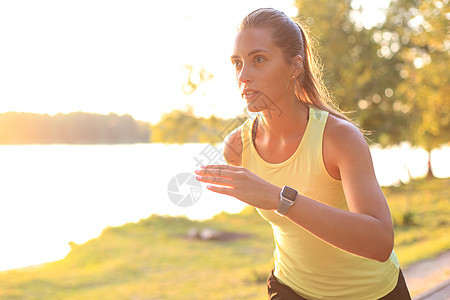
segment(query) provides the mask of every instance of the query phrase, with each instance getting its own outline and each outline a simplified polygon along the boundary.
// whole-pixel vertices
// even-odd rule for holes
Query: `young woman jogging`
[[[209,165],[195,171],[198,180],[210,184],[206,187],[211,191],[232,196],[256,208],[263,218],[272,225],[275,243],[275,265],[267,282],[269,299],[410,299],[393,247],[394,233],[388,205],[375,176],[369,149],[362,132],[331,104],[330,97],[320,79],[320,68],[314,55],[308,36],[302,26],[275,9],[259,9],[247,15],[239,26],[231,59],[236,71],[236,78],[248,110],[257,113],[257,118],[248,120],[228,136],[225,143],[224,155],[229,165]]]

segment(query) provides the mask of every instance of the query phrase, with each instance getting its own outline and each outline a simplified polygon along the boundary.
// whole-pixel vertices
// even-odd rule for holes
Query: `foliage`
[[[379,42],[383,55],[389,60],[394,59],[398,61],[396,68],[402,80],[396,87],[395,91],[397,98],[394,109],[401,111],[407,116],[408,122],[407,139],[430,150],[450,140],[450,87],[449,83],[450,73],[448,66],[450,47],[450,42],[448,22],[450,18],[450,10],[448,0],[441,1],[433,0],[420,1],[416,0],[397,0],[392,2],[387,15],[387,20],[377,33],[381,38]],[[399,50],[394,52],[392,49]]]
[[[267,297],[264,277],[268,276],[273,263],[274,244],[270,227],[253,208],[248,207],[237,215],[222,213],[207,221],[193,221],[180,217],[152,216],[137,223],[131,223],[118,227],[105,229],[100,237],[81,245],[71,243],[72,250],[65,259],[36,267],[0,272],[0,299],[184,299],[263,299]],[[391,209],[396,237],[395,249],[403,269],[413,262],[434,256],[443,251],[450,249],[450,236],[448,226],[449,204],[450,200],[448,190],[450,179],[434,179],[429,181],[421,180],[412,185],[384,189]],[[187,239],[186,235],[192,227],[199,229],[210,228],[220,231],[249,234],[247,238],[225,241]],[[414,225],[401,224],[397,221],[405,212],[411,209],[416,217]]]
[[[107,115],[79,112],[75,112],[67,114],[60,113],[54,116],[44,114],[9,112],[0,114],[0,144],[51,144],[55,143],[76,144],[128,143],[148,142],[150,137],[150,132],[148,123],[134,120],[130,115],[119,116],[113,113]]]
[[[203,118],[195,117],[191,109],[186,111],[175,110],[169,113],[164,115],[159,123],[151,127],[152,133],[152,142],[163,143],[221,143],[228,134],[230,132],[235,128],[241,125],[246,119],[244,116],[239,116],[234,119],[223,119],[212,116],[209,118]]]
[[[384,146],[406,140],[430,150],[450,140],[450,118],[449,83],[450,71],[447,65],[449,57],[450,41],[448,33],[448,19],[450,15],[448,1],[429,0],[425,1],[411,0],[400,0],[392,1],[387,14],[385,23],[366,30],[357,19],[361,8],[355,7],[354,1],[296,0],[296,5],[299,9],[299,16],[302,22],[310,26],[311,32],[318,42],[318,51],[324,66],[325,81],[334,95],[341,108],[346,111],[356,111],[354,118],[363,128],[372,132],[371,140]]]
[[[399,81],[398,73],[391,67],[394,61],[388,61],[379,57],[377,53],[378,45],[373,42],[372,35],[374,30],[366,30],[354,20],[355,11],[352,7],[352,0],[338,1],[316,0],[299,0],[295,2],[299,10],[299,20],[310,28],[310,34],[317,40],[316,47],[324,68],[324,76],[325,82],[342,110],[352,112],[349,116],[364,129],[372,133],[370,137],[372,141],[387,145],[401,141],[401,126],[405,121],[402,115],[396,113],[393,109],[393,98],[390,93]]]

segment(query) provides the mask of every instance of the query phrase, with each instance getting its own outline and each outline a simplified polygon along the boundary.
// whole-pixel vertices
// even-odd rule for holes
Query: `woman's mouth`
[[[254,100],[257,96],[258,98],[259,92],[255,90],[254,90],[244,90],[242,94],[242,96],[245,100],[249,101]]]

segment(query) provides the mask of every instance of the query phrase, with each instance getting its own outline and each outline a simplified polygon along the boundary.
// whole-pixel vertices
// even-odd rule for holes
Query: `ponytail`
[[[300,32],[303,54],[302,56],[303,60],[303,73],[297,78],[297,82],[295,92],[298,99],[308,105],[311,105],[317,108],[328,112],[343,119],[350,121],[338,107],[325,85],[323,81],[323,68],[320,62],[320,58],[317,54],[313,46],[313,40],[305,33],[305,29],[298,22],[294,22],[297,26]]]

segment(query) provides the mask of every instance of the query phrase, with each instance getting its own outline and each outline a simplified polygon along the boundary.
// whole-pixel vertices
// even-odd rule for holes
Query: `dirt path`
[[[403,270],[402,270],[410,292],[413,298],[449,280],[450,280],[450,250],[440,254],[434,258],[415,263]],[[443,299],[450,299],[450,294],[448,298]]]

